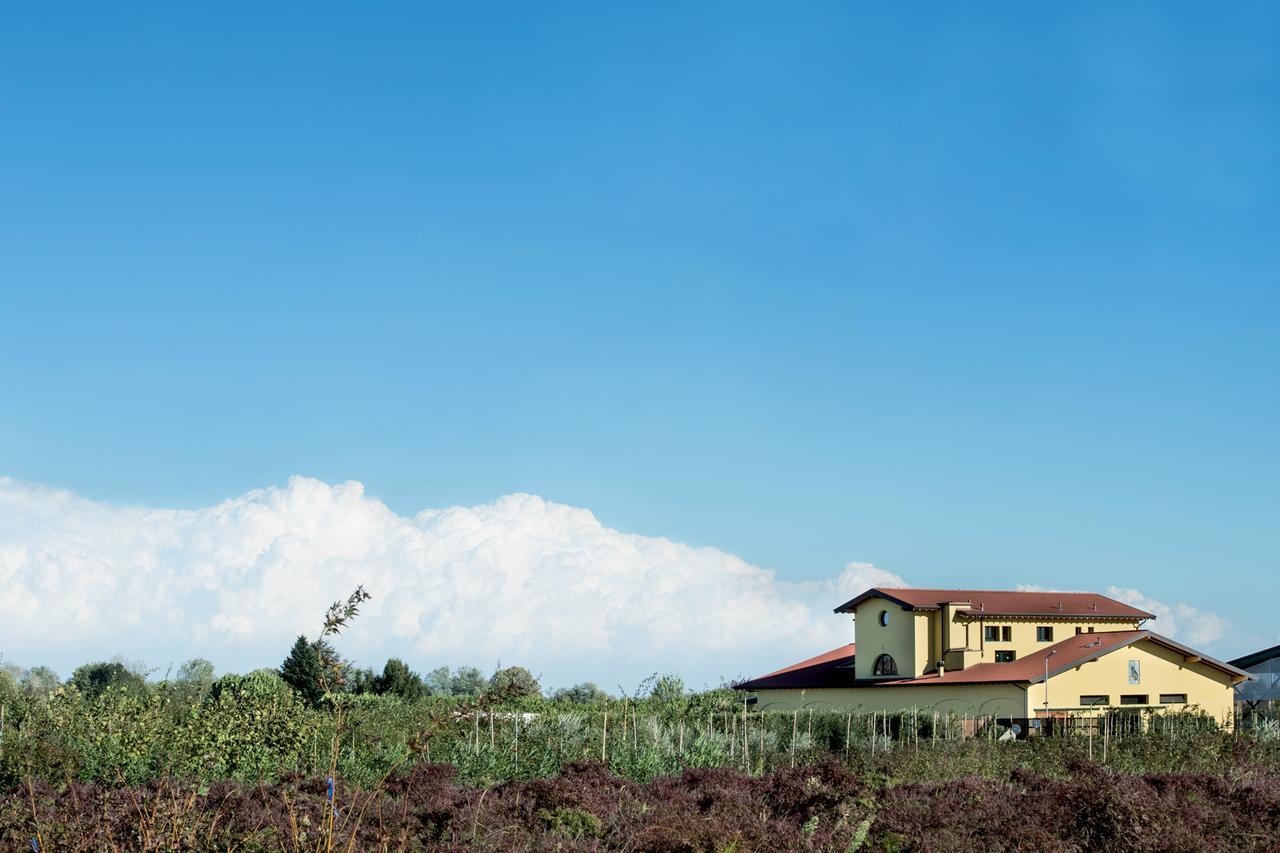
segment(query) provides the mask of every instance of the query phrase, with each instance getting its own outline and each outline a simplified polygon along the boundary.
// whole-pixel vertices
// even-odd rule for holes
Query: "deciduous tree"
[[[143,678],[119,662],[99,662],[84,665],[74,670],[70,683],[86,696],[95,697],[112,688],[118,688],[131,693],[142,694],[147,691],[147,685]]]
[[[46,666],[35,666],[25,671],[20,681],[20,686],[27,695],[42,698],[47,696],[61,685],[61,680],[56,672]]]
[[[499,694],[516,697],[541,696],[541,689],[537,680],[527,669],[517,666],[500,669],[495,672],[489,683],[490,690]]]
[[[456,696],[475,696],[483,693],[486,685],[486,681],[479,668],[463,666],[458,668],[450,681],[450,692]]]
[[[570,687],[556,689],[551,697],[554,701],[585,705],[593,705],[602,703],[609,699],[609,695],[595,684],[591,682],[583,682]]]

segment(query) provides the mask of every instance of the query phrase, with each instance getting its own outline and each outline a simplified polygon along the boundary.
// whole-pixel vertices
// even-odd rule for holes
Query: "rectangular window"
[[[1012,631],[1011,626],[1005,626],[1001,628],[1002,634],[1002,642],[1012,642]]]
[[[1120,705],[1144,705],[1149,704],[1147,695],[1128,694],[1120,696]]]
[[[1187,694],[1160,694],[1160,704],[1187,704]]]
[[[1109,695],[1081,695],[1079,704],[1082,706],[1104,706],[1110,704]]]
[[[984,626],[984,640],[988,642],[994,642],[999,640],[999,628],[996,626]]]
[[[997,650],[995,653],[995,663],[1006,663],[1014,661],[1015,657],[1015,652],[1012,650]]]
[[[1094,633],[1095,631],[1094,627],[1088,627],[1087,632],[1090,633]]]
[[[1038,642],[1051,642],[1053,639],[1053,628],[1050,626],[1040,626],[1036,628]]]
[[[1083,628],[1079,626],[1075,627],[1075,632],[1077,635],[1082,633],[1083,632]]]

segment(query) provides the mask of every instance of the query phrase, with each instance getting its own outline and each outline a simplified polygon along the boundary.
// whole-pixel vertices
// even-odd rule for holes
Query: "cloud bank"
[[[91,501],[67,492],[0,477],[0,653],[6,662],[52,665],[65,675],[73,665],[118,654],[164,669],[192,656],[205,656],[226,671],[277,665],[298,633],[314,634],[326,606],[361,583],[375,596],[338,644],[342,653],[369,667],[397,655],[419,669],[468,664],[490,669],[499,661],[527,666],[552,686],[592,679],[607,687],[632,687],[652,672],[680,672],[694,687],[764,672],[853,640],[851,623],[831,608],[872,586],[906,586],[903,578],[867,563],[850,563],[834,577],[794,583],[722,551],[607,528],[588,511],[520,493],[476,506],[424,510],[411,518],[396,514],[353,481],[335,485],[295,476],[284,486],[261,489],[197,510],[143,509]],[[1111,587],[1108,594],[1158,614],[1156,629],[1195,645],[1222,637],[1224,620],[1188,605],[1156,602],[1136,590]]]
[[[296,476],[286,486],[256,490],[208,508],[188,511],[132,508],[90,501],[70,493],[0,477],[0,650],[8,661],[64,667],[119,653],[162,668],[196,654],[212,658],[221,668],[244,669],[277,663],[298,633],[314,633],[323,608],[361,583],[375,596],[338,646],[365,666],[399,655],[418,667],[471,664],[490,669],[498,660],[527,666],[555,685],[585,679],[630,686],[653,671],[678,671],[696,686],[769,669],[852,640],[852,626],[831,607],[873,585],[905,585],[900,577],[868,564],[851,563],[834,578],[794,583],[715,548],[699,548],[604,527],[589,511],[520,493],[487,504],[424,511],[411,518],[396,514],[354,482],[332,485]]]

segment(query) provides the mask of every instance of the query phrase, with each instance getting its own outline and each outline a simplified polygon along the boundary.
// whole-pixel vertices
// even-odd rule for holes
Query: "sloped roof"
[[[881,598],[914,610],[938,610],[944,603],[963,604],[960,613],[973,617],[1086,617],[1099,619],[1116,618],[1131,620],[1155,619],[1155,615],[1097,593],[1074,592],[963,590],[899,588],[878,587],[870,589],[836,608],[835,612],[852,612],[857,605],[869,598]]]
[[[853,682],[853,668],[855,656],[855,644],[848,644],[757,678],[734,685],[735,689],[747,690],[788,688],[803,689],[812,689],[820,687],[847,687]]]
[[[1256,665],[1280,656],[1280,645],[1278,645],[1239,657],[1230,661],[1231,665],[1244,669],[1248,669]]]
[[[1152,632],[1139,630],[1079,634],[1007,663],[979,663],[961,670],[947,671],[942,675],[929,675],[892,682],[898,684],[944,684],[1017,682],[1038,683],[1044,680],[1046,659],[1049,663],[1050,676],[1060,673],[1151,636]]]
[[[813,689],[825,687],[850,687],[937,686],[989,683],[1039,683],[1044,681],[1046,659],[1050,677],[1143,640],[1150,640],[1229,674],[1238,682],[1252,678],[1248,673],[1232,665],[1216,660],[1171,639],[1147,630],[1128,630],[1078,634],[1008,663],[981,663],[959,670],[945,671],[943,675],[928,674],[912,678],[854,679],[854,647],[850,645],[801,662],[754,680],[735,685],[736,689]]]

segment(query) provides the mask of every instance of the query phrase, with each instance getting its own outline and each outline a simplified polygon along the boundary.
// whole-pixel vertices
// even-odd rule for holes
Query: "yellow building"
[[[1234,706],[1234,685],[1249,678],[1248,674],[1145,628],[1154,615],[1102,595],[1086,593],[873,588],[836,608],[837,613],[853,615],[854,643],[735,686],[754,693],[760,710],[822,709],[896,711],[914,708],[1014,720],[1094,714],[1117,709],[1199,709],[1229,724]]]

